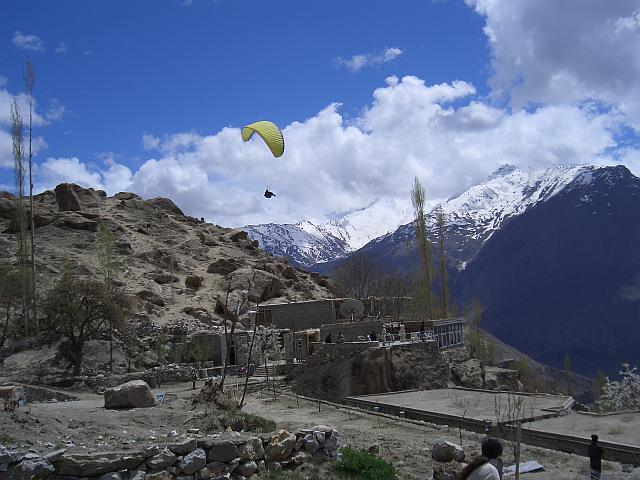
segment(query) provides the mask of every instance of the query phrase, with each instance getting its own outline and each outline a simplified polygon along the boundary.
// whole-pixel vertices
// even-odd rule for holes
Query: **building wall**
[[[318,301],[300,302],[285,304],[281,304],[263,305],[259,306],[257,318],[259,324],[267,326],[272,324],[279,328],[285,328],[293,331],[317,328],[324,324],[335,322],[335,313],[332,300],[320,300]]]

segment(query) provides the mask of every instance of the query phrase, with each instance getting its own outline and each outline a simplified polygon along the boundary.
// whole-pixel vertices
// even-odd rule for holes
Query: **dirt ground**
[[[203,406],[191,411],[191,398],[194,392],[189,384],[174,384],[161,389],[170,395],[165,404],[147,409],[105,410],[102,396],[85,392],[73,392],[79,399],[75,401],[34,403],[13,413],[0,411],[0,443],[15,443],[38,452],[67,447],[75,450],[98,451],[138,449],[142,446],[174,441],[191,435],[186,430],[199,427],[197,416],[203,412]],[[320,424],[331,425],[340,431],[349,445],[366,448],[376,443],[380,445],[380,455],[395,464],[402,479],[429,479],[432,471],[431,446],[434,440],[442,437],[460,444],[458,429],[427,424],[417,425],[353,412],[347,409],[321,405],[319,411],[317,402],[308,402],[280,394],[277,400],[265,393],[250,394],[245,411],[263,416],[276,422],[279,428],[295,429]],[[539,480],[588,479],[588,462],[586,458],[538,448],[531,448],[524,446],[523,461],[535,459],[545,466],[546,472],[523,474],[523,479]],[[640,467],[628,473],[622,473],[620,464],[603,462],[603,479],[640,479]],[[468,456],[478,453],[481,436],[470,432],[462,432],[462,443]],[[504,458],[505,466],[513,463],[512,455],[506,450]]]

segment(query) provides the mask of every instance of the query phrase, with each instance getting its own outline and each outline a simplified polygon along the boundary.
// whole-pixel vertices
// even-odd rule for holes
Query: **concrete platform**
[[[633,412],[603,415],[571,412],[569,415],[557,418],[537,421],[531,427],[539,431],[561,434],[569,433],[589,440],[592,434],[597,434],[601,441],[631,445],[640,446],[640,412]]]
[[[406,412],[411,411],[415,412],[419,411],[426,412],[436,415],[462,417],[482,422],[496,422],[496,404],[504,411],[507,407],[508,400],[522,402],[522,411],[518,418],[522,420],[540,419],[558,415],[558,413],[572,404],[572,398],[567,396],[536,394],[521,394],[517,393],[508,395],[504,392],[451,388],[445,389],[416,391],[417,390],[351,397],[347,399],[350,403],[365,407],[379,406],[380,411],[391,413],[397,413],[398,409]]]

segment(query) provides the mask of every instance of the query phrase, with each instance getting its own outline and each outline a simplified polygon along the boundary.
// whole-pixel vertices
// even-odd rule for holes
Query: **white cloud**
[[[549,104],[564,103],[592,99],[617,107],[624,113],[636,130],[640,131],[640,20],[640,5],[637,0],[526,0],[514,1],[492,0],[466,0],[486,21],[484,30],[492,51],[494,75],[491,81],[495,94],[507,96],[516,109],[531,102]]]
[[[159,138],[151,134],[145,133],[144,133],[142,138],[143,148],[146,150],[158,150],[161,142]]]
[[[76,181],[115,193],[120,190],[131,190],[145,197],[163,196],[172,198],[186,213],[228,226],[268,222],[293,222],[308,218],[323,219],[329,215],[363,207],[378,197],[407,200],[414,175],[419,176],[426,187],[429,200],[443,199],[481,180],[501,164],[509,163],[521,166],[544,167],[561,164],[611,163],[617,160],[609,154],[616,145],[615,135],[622,117],[614,112],[602,112],[588,104],[543,106],[533,110],[506,111],[477,101],[473,85],[462,81],[428,86],[417,77],[389,77],[385,86],[374,90],[372,102],[356,120],[346,121],[339,112],[340,104],[331,104],[311,118],[288,125],[283,130],[287,146],[283,157],[274,159],[259,137],[243,144],[238,128],[224,128],[214,135],[202,136],[188,132],[158,138],[150,135],[147,140],[158,153],[158,157],[147,159],[136,172],[112,159],[104,169],[89,167],[76,159],[48,159],[44,171],[50,184],[55,181]],[[619,152],[619,160],[639,167],[637,150]],[[275,199],[265,200],[261,194],[267,186],[278,195]]]
[[[367,66],[377,66],[392,61],[398,57],[399,57],[404,51],[396,47],[390,47],[376,53],[368,54],[361,54],[355,55],[350,58],[346,59],[339,57],[334,60],[334,65],[337,67],[345,67],[354,73],[355,73]]]
[[[15,31],[12,40],[13,45],[17,48],[23,50],[37,51],[40,52],[44,51],[44,43],[38,36],[31,34],[25,34],[19,31]]]
[[[68,46],[66,43],[62,42],[60,42],[58,46],[54,49],[54,52],[59,53],[67,53],[68,51]]]
[[[7,83],[8,81],[7,77],[0,75],[0,88],[4,87]]]

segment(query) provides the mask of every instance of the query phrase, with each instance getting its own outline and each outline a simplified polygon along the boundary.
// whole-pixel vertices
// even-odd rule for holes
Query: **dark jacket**
[[[588,449],[588,453],[590,460],[590,468],[601,472],[601,460],[603,453],[603,449],[597,444],[592,443]]]

